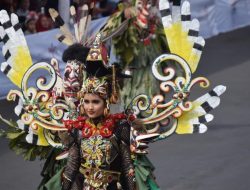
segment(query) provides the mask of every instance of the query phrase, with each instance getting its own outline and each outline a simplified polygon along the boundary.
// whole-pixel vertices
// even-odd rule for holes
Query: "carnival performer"
[[[98,189],[103,190],[108,189],[112,190],[119,189],[126,189],[131,190],[135,189],[134,172],[134,168],[130,150],[130,131],[129,118],[124,114],[110,114],[109,111],[111,103],[116,103],[117,99],[116,84],[112,84],[112,79],[116,73],[112,73],[111,71],[115,72],[115,65],[109,68],[104,65],[102,66],[104,63],[101,52],[103,52],[95,40],[94,46],[90,51],[87,59],[86,68],[88,77],[83,81],[83,85],[79,95],[80,102],[79,107],[79,114],[78,118],[71,120],[64,120],[65,127],[68,128],[70,133],[76,134],[75,139],[70,146],[68,160],[62,176],[62,189],[66,190],[70,189],[74,190],[79,189],[87,189],[85,190]],[[90,68],[96,68],[93,70]]]
[[[194,100],[189,99],[192,87],[198,84],[201,88],[206,88],[210,85],[208,79],[201,77],[191,78],[197,68],[205,42],[199,34],[199,23],[197,19],[191,20],[190,6],[189,1],[184,1],[182,5],[179,0],[173,2],[173,6],[166,0],[160,0],[159,7],[168,49],[165,54],[156,57],[152,64],[152,75],[159,81],[160,93],[153,96],[142,94],[133,97],[131,103],[125,106],[124,113],[111,114],[110,110],[111,104],[116,104],[119,100],[118,82],[126,77],[119,65],[109,63],[108,54],[101,34],[93,35],[95,38],[89,38],[85,35],[91,14],[82,14],[78,22],[74,22],[75,35],[72,35],[56,10],[50,9],[51,18],[59,25],[61,34],[57,36],[58,40],[68,45],[68,49],[64,52],[63,59],[66,63],[63,78],[60,74],[57,61],[53,58],[50,63],[42,62],[33,64],[26,41],[15,14],[9,16],[5,10],[0,11],[0,36],[4,44],[2,51],[6,61],[1,64],[1,70],[20,90],[11,90],[7,96],[7,100],[19,102],[14,111],[20,118],[15,125],[4,120],[11,128],[2,132],[12,142],[12,148],[20,152],[29,160],[33,160],[37,157],[47,160],[44,167],[45,177],[40,186],[41,190],[59,189],[68,190],[135,190],[159,190],[152,172],[154,168],[145,155],[148,151],[148,144],[170,137],[173,133],[182,134],[203,133],[207,131],[206,123],[214,119],[210,112],[220,105],[220,96],[225,92],[226,86],[218,85],[209,92]],[[35,88],[30,82],[31,75],[40,69],[47,71],[51,79],[46,82],[44,77],[37,78]],[[75,7],[71,7],[71,16],[77,20]],[[82,10],[89,11],[88,5],[83,5]],[[53,160],[56,161],[49,167],[45,165]],[[66,161],[58,164],[58,160]],[[53,149],[57,151],[55,156]]]

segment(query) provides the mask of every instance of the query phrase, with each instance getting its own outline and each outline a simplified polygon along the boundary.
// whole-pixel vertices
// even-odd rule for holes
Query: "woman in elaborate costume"
[[[81,100],[83,103],[83,109],[88,117],[82,118],[78,118],[80,119],[78,124],[74,123],[72,131],[75,128],[80,130],[82,138],[78,142],[74,140],[74,144],[70,146],[68,160],[63,175],[63,189],[121,189],[119,188],[131,190],[134,189],[135,184],[134,180],[134,168],[130,152],[130,126],[127,122],[125,114],[107,115],[107,101],[109,94],[103,94],[103,90],[107,88],[105,83],[100,85],[100,80],[104,80],[106,79],[89,78],[87,83],[85,83],[86,90]],[[98,94],[100,90],[102,94]],[[106,93],[109,93],[107,89]]]
[[[115,65],[109,68],[101,64],[104,64],[99,46],[99,42],[95,41],[94,48],[90,49],[89,55],[87,59],[86,68],[92,67],[96,69],[87,69],[88,73],[87,72],[88,77],[84,80],[82,88],[78,93],[80,103],[78,107],[79,113],[77,118],[64,120],[65,127],[71,132],[75,134],[74,139],[69,147],[69,153],[68,160],[62,175],[62,189],[66,190],[70,189],[75,190],[79,189],[80,190],[84,189],[88,190],[97,189],[103,190],[108,189],[112,190],[119,189],[124,189],[131,190],[135,189],[134,172],[134,168],[130,148],[130,125],[128,116],[124,114],[110,114],[109,111],[111,103],[115,104],[117,100],[116,85],[116,78],[112,85],[113,75],[117,75],[119,73],[111,73],[116,71]]]
[[[192,87],[197,84],[203,88],[209,87],[209,81],[203,77],[191,78],[196,69],[206,41],[198,35],[199,29],[199,22],[195,19],[191,20],[189,3],[185,1],[180,7],[180,1],[174,1],[172,8],[167,0],[160,0],[159,7],[162,17],[163,26],[169,52],[161,55],[152,63],[152,75],[159,81],[161,93],[151,97],[141,94],[133,98],[130,104],[125,107],[124,113],[116,114],[109,114],[110,104],[117,103],[119,91],[117,87],[118,79],[125,76],[117,65],[109,63],[107,53],[103,45],[101,35],[97,35],[94,41],[83,37],[90,16],[83,15],[80,19],[80,23],[75,23],[75,37],[71,34],[58,14],[54,9],[50,10],[53,20],[57,22],[63,34],[58,36],[59,40],[70,46],[68,50],[69,56],[65,55],[63,61],[67,62],[63,78],[60,74],[57,61],[52,58],[51,63],[41,62],[33,64],[24,36],[18,24],[18,17],[13,14],[9,17],[6,11],[0,11],[0,36],[4,44],[2,52],[7,62],[1,63],[1,70],[21,90],[11,90],[7,96],[8,100],[19,101],[14,112],[21,118],[14,125],[4,120],[11,128],[2,134],[11,139],[11,147],[25,155],[27,159],[33,160],[36,156],[47,159],[43,173],[46,178],[41,185],[41,189],[69,189],[102,190],[125,189],[154,190],[159,189],[152,174],[153,167],[145,155],[147,151],[148,143],[167,138],[174,133],[180,134],[203,133],[208,129],[205,123],[210,122],[214,117],[209,113],[220,104],[220,95],[224,93],[226,88],[220,84],[208,93],[195,100],[188,100]],[[28,85],[30,75],[40,69],[47,70],[51,78],[46,84],[44,78],[37,78],[36,88]],[[74,43],[82,44],[76,49],[82,49],[79,56],[75,56]],[[71,15],[75,17],[76,10],[71,7]],[[66,162],[57,163],[57,161],[67,158]],[[88,10],[88,6],[83,6],[81,10]],[[83,79],[81,69],[84,69],[85,76]],[[92,49],[83,48],[84,44]]]

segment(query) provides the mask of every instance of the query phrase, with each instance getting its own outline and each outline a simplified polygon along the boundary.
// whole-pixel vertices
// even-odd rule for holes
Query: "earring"
[[[80,105],[79,108],[80,115],[84,115],[85,113],[84,106],[82,105]]]
[[[83,102],[83,99],[81,99],[80,102],[80,104],[78,108],[79,110],[80,115],[83,116],[85,113]]]
[[[110,110],[107,108],[105,108],[104,111],[104,117],[106,117],[110,114]]]

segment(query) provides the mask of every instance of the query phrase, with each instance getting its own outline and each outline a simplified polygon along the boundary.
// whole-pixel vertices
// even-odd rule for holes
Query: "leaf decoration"
[[[23,131],[22,130],[17,128],[17,124],[11,120],[9,121],[5,119],[0,115],[0,121],[8,127],[5,130],[3,129],[0,130],[0,137],[3,137],[9,140],[9,148],[14,151],[17,155],[21,155],[24,159],[25,160],[33,161],[38,158],[38,159],[42,160],[47,158],[48,154],[52,148],[48,146],[49,147],[39,146],[33,145],[26,142],[25,138],[27,134]]]

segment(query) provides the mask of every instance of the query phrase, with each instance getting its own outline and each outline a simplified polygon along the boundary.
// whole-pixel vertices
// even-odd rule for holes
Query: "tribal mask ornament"
[[[82,67],[80,62],[76,60],[69,60],[68,62],[67,60],[66,66],[64,71],[64,75],[63,84],[65,91],[65,95],[68,96],[75,96],[76,93],[80,90],[81,86],[81,82],[83,77],[82,76]]]
[[[155,38],[155,34],[157,25],[159,22],[159,12],[158,10],[151,0],[136,0],[135,3],[135,18],[134,25],[136,26],[140,40],[141,41],[146,45],[150,44],[150,40]]]
[[[80,91],[82,83],[83,77],[83,70],[87,55],[88,55],[89,49],[90,48],[85,47],[80,44],[76,44],[69,46],[64,52],[62,58],[65,63],[66,61],[66,65],[64,71],[63,82],[62,80],[64,91],[64,96],[71,101],[76,102],[77,100],[77,93]]]
[[[144,28],[148,28],[148,21],[150,9],[152,5],[151,6],[151,1],[149,0],[136,0],[135,6],[137,10],[137,23],[140,27],[146,29]]]

